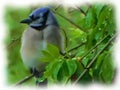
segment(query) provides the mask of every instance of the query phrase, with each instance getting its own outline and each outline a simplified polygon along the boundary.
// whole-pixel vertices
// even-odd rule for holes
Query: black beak
[[[30,24],[32,21],[32,19],[28,18],[23,20],[19,23],[23,23]]]

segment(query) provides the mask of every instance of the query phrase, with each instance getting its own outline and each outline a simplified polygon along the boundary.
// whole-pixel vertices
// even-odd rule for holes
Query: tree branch
[[[100,44],[102,43],[100,42],[102,42],[110,35],[107,35],[101,40],[93,47],[84,55],[80,58],[76,60],[80,61],[85,57],[91,52]],[[84,45],[86,43],[83,43],[67,51],[68,52],[70,52]],[[65,55],[67,53],[62,54]],[[72,55],[72,57],[73,57],[73,56]]]
[[[91,52],[99,45],[110,35],[107,35],[94,46],[84,55],[79,59],[77,60],[79,61],[83,60],[84,56],[85,57]]]
[[[20,85],[25,82],[32,78],[34,75],[35,74],[32,74],[28,76],[21,80],[17,83],[14,85],[16,86]]]
[[[97,58],[106,48],[111,42],[111,40],[112,42],[114,38],[115,40],[116,35],[114,35],[105,45],[103,48],[103,49],[100,50],[91,61],[87,66],[86,68],[90,68]],[[73,84],[77,84],[77,83],[84,75],[88,70],[89,69],[84,69],[84,70],[81,74],[75,81]]]

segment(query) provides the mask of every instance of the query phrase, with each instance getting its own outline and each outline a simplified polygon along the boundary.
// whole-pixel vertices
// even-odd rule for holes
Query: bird
[[[42,55],[42,50],[46,49],[47,45],[49,43],[54,45],[58,47],[59,51],[62,53],[64,53],[64,40],[61,32],[60,27],[56,18],[52,11],[49,7],[40,7],[42,8],[38,8],[31,12],[29,16],[25,19],[23,19],[20,23],[26,24],[28,25],[27,29],[23,31],[21,42],[21,47],[20,51],[23,62],[29,69],[30,67],[31,73],[32,73],[38,76],[42,76],[40,74],[41,71],[43,73],[48,63],[42,62],[40,59],[40,58]]]

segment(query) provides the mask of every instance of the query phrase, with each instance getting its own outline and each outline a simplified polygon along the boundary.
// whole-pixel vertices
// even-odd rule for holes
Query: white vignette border
[[[79,0],[49,0],[20,0],[21,1],[13,0],[8,0],[10,1],[6,0],[1,0],[0,3],[1,1],[0,10],[0,27],[1,25],[0,32],[0,56],[1,54],[0,60],[1,58],[0,67],[0,73],[1,71],[0,78],[1,78],[0,81],[0,86],[1,90],[8,90],[10,89],[17,90],[15,89],[19,90],[23,89],[24,90],[30,89],[28,90],[34,90],[35,88],[33,87],[15,87],[7,86],[6,83],[6,77],[5,73],[6,75],[5,68],[7,59],[6,61],[6,55],[5,46],[3,42],[5,42],[2,40],[4,40],[6,33],[6,26],[4,22],[4,15],[5,7],[8,5],[15,7],[19,7],[33,5],[33,4],[35,5],[39,3],[42,4],[50,3],[63,4],[63,6],[70,6],[79,5],[87,2],[91,3],[96,2],[101,2],[110,3],[114,5],[115,7],[115,8],[116,18],[115,16],[117,23],[117,38],[115,42],[115,46],[114,46],[115,48],[113,54],[115,55],[113,55],[116,61],[115,60],[115,65],[117,65],[117,74],[115,79],[115,83],[113,83],[113,85],[108,86],[97,84],[98,83],[91,84],[87,86],[54,86],[47,88],[41,88],[39,89],[45,90],[56,90],[56,89],[60,90],[64,90],[68,89],[70,90],[74,89],[78,90],[80,89],[89,90],[87,89],[92,90],[94,89],[99,90],[114,90],[112,89],[117,90],[119,90],[120,80],[120,59],[119,61],[120,54],[119,56],[120,52],[120,34],[119,36],[120,30],[119,31],[120,27],[120,24],[119,26],[120,20],[119,16],[120,14],[120,6],[118,1],[112,0],[83,0],[85,1]],[[40,88],[37,88],[38,89]]]

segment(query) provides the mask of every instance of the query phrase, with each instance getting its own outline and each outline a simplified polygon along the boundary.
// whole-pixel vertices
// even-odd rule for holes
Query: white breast
[[[40,69],[44,63],[40,62],[39,58],[41,54],[41,50],[44,49],[45,45],[45,43],[42,38],[44,38],[42,36],[42,32],[40,31],[34,30],[33,28],[29,27],[28,29],[24,31],[22,38],[22,41],[21,50],[20,50],[22,58],[24,63],[27,67],[32,68]]]
[[[41,60],[39,59],[41,56],[41,50],[45,49],[47,45],[47,43],[50,43],[56,45],[60,50],[61,51],[63,52],[64,50],[64,46],[61,34],[59,28],[57,28],[57,27],[53,25],[51,25],[47,26],[44,30],[40,31],[34,30],[34,29],[30,27],[26,30],[24,32],[22,38],[21,54],[24,64],[30,68],[35,68],[39,71],[42,70],[43,67],[44,69],[45,63],[39,61]]]

